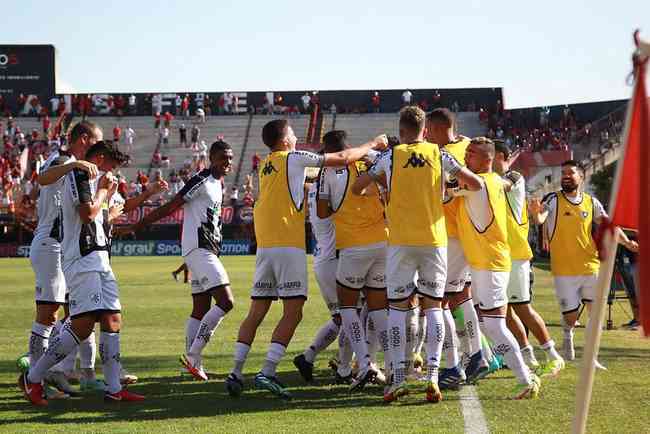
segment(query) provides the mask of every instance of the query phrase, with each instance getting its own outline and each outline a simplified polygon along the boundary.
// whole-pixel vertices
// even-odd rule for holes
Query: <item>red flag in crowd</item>
[[[622,163],[618,167],[617,179],[618,187],[613,215],[613,224],[622,228],[638,231],[639,252],[637,264],[639,291],[639,310],[640,320],[645,336],[650,336],[650,241],[648,222],[650,214],[650,114],[646,89],[646,68],[648,61],[648,54],[641,53],[635,57],[634,68],[635,86],[628,108],[625,144]]]

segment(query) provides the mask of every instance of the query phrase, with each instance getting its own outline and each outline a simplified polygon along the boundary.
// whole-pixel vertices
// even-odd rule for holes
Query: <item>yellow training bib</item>
[[[387,208],[387,216],[389,231],[389,245],[442,247],[447,245],[447,236],[442,201],[442,171],[440,153],[437,145],[425,142],[410,144],[401,144],[392,148],[392,170],[390,182],[390,198]]]
[[[447,236],[453,238],[458,238],[458,224],[457,226],[459,200],[451,196],[443,205],[445,216]],[[455,142],[444,145],[444,150],[453,156],[461,165],[465,166],[465,152],[470,143],[470,138],[462,137]]]
[[[259,171],[259,196],[254,206],[254,223],[257,246],[262,248],[279,247],[294,247],[305,249],[305,219],[302,205],[298,208],[292,199],[288,179],[288,170],[287,163],[289,151],[272,152],[261,164]]]

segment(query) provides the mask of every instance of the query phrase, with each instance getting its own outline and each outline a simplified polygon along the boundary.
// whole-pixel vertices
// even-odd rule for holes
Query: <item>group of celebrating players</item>
[[[543,376],[556,376],[574,356],[573,334],[580,306],[591,301],[600,261],[590,228],[607,216],[598,200],[581,191],[584,174],[578,163],[569,160],[562,166],[562,190],[528,204],[524,177],[509,168],[514,158],[507,146],[483,137],[470,139],[456,134],[453,113],[439,108],[426,115],[419,107],[407,106],[400,111],[398,140],[381,135],[361,146],[349,147],[344,131],[330,131],[323,137],[324,147],[320,154],[295,150],[297,139],[286,119],[272,120],[263,127],[262,138],[270,152],[259,168],[259,196],[253,209],[257,250],[249,311],[241,325],[235,345],[233,367],[224,384],[232,397],[244,392],[244,366],[259,327],[274,300],[282,300],[283,313],[274,330],[263,366],[253,381],[255,386],[287,400],[292,397],[275,372],[302,318],[308,280],[305,235],[306,213],[316,240],[313,269],[331,317],[317,333],[312,344],[292,361],[305,381],[312,382],[316,355],[338,339],[338,357],[331,362],[336,381],[358,391],[371,381],[385,384],[383,400],[390,403],[409,393],[412,378],[424,382],[427,402],[440,402],[443,390],[478,381],[505,364],[515,375],[518,385],[512,399],[537,398]],[[91,122],[81,122],[71,129],[69,149],[52,155],[39,175],[38,224],[30,255],[36,278],[36,316],[29,342],[28,363],[18,382],[27,399],[35,405],[47,405],[48,383],[69,394],[65,373],[79,350],[83,388],[104,390],[106,400],[139,401],[145,398],[122,386],[138,379],[123,370],[120,361],[120,295],[109,261],[111,235],[135,232],[183,207],[182,257],[191,275],[192,311],[186,323],[186,348],[180,362],[195,379],[208,381],[202,362],[202,352],[234,302],[229,277],[219,258],[224,176],[231,170],[233,151],[227,143],[218,140],[210,146],[210,167],[196,174],[171,201],[150,213],[134,226],[111,229],[112,220],[166,187],[161,182],[134,199],[120,198],[111,171],[128,160]],[[528,243],[529,213],[532,221],[544,223],[557,297],[563,314],[563,357],[558,353],[541,316],[531,307],[531,249]],[[94,322],[100,322],[100,351],[105,382],[94,378]],[[526,329],[533,334],[546,354],[546,362],[537,362]],[[66,307],[66,318],[57,322],[56,313],[60,306]],[[383,351],[384,369],[377,368],[376,352]],[[631,249],[638,247],[621,233],[621,242]],[[444,351],[446,368],[439,369]]]

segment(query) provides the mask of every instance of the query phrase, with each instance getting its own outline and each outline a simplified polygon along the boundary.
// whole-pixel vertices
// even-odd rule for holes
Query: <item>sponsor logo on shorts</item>
[[[393,290],[394,293],[399,294],[404,294],[406,292],[407,288],[403,286],[399,286]]]
[[[292,281],[288,282],[285,282],[280,285],[279,284],[280,289],[287,290],[297,290],[302,288],[302,283],[299,281]]]
[[[69,302],[70,307],[76,307],[77,305],[77,301],[74,299],[70,299]]]
[[[94,302],[95,304],[99,304],[100,300],[100,295],[98,293],[94,293],[90,295],[90,300]]]
[[[257,289],[271,289],[273,288],[273,284],[270,282],[265,282],[259,281],[254,284],[254,288]]]
[[[442,283],[438,281],[430,281],[422,279],[418,281],[418,284],[425,287],[430,290],[436,290],[442,288]]]
[[[372,278],[372,280],[375,282],[380,283],[384,283],[385,281],[385,276],[383,275],[377,275]]]
[[[191,285],[197,286],[199,285],[199,281],[197,280],[193,280],[195,279],[191,280]]]

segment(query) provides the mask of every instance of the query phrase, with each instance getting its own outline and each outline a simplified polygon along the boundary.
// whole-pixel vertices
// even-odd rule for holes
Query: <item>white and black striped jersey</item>
[[[62,247],[64,272],[71,265],[79,261],[76,266],[86,271],[100,271],[105,272],[110,270],[109,257],[109,244],[104,231],[104,213],[100,211],[90,223],[83,223],[79,213],[79,206],[83,203],[92,203],[97,187],[99,177],[90,181],[87,172],[76,169],[66,175],[63,193],[63,238]]]
[[[221,216],[223,196],[223,188],[222,181],[213,177],[209,168],[205,169],[193,176],[185,185],[178,194],[185,203],[183,207],[182,256],[186,256],[195,249],[202,248],[218,254],[221,247],[222,238],[221,225]]]
[[[62,206],[62,195],[65,177],[59,178],[59,180],[52,184],[40,187],[37,203],[37,208],[38,224],[34,234],[34,242],[40,242],[50,237],[60,243],[63,237]],[[46,160],[41,169],[41,173],[47,171],[49,168],[77,161],[74,156],[64,151],[56,151]]]
[[[309,212],[309,219],[312,229],[313,234],[316,240],[316,245],[313,252],[314,260],[314,265],[337,258],[336,257],[336,250],[335,229],[332,217],[322,218],[318,217],[317,212],[318,191],[319,187],[317,182],[311,185],[307,194],[307,201]]]

